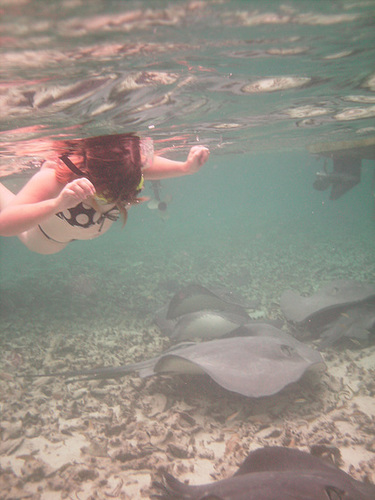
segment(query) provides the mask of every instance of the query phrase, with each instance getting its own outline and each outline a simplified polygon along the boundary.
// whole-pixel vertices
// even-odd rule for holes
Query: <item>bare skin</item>
[[[52,162],[46,162],[41,168],[16,195],[12,193],[0,183],[0,236],[18,236],[20,240],[28,246],[29,231],[35,229],[38,225],[47,220],[57,213],[77,205],[83,201],[90,204],[90,200],[95,194],[95,189],[92,183],[86,178],[79,178],[65,185],[58,182],[56,177]],[[201,146],[196,146],[191,149],[185,162],[174,161],[158,156],[154,156],[153,164],[143,171],[145,180],[154,180],[189,175],[198,172],[208,159],[210,150]],[[42,251],[39,253],[56,253],[52,251]],[[34,244],[31,250],[38,251]],[[109,210],[107,205],[104,210]]]

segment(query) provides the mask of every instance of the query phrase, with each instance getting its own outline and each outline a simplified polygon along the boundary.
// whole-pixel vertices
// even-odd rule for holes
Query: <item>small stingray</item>
[[[236,296],[230,291],[221,287],[217,288],[209,289],[203,286],[196,284],[190,284],[183,288],[174,295],[169,304],[166,315],[166,319],[174,319],[186,314],[203,310],[212,310],[232,312],[249,318],[246,311],[246,307],[253,308],[254,304],[245,305],[244,301]]]
[[[321,335],[321,340],[319,348],[326,348],[344,339],[348,339],[359,345],[365,345],[368,341],[371,333],[375,333],[375,305],[365,304],[351,307],[337,317],[337,319],[329,323],[322,328]]]
[[[267,447],[251,452],[237,471],[232,477],[209,484],[199,485],[188,485],[179,481],[168,473],[164,473],[164,484],[156,483],[153,485],[162,491],[162,495],[152,497],[161,500],[284,500],[373,500],[375,496],[375,485],[359,482],[341,470],[332,465],[325,463],[319,458],[299,450],[280,447]]]
[[[131,372],[138,372],[141,377],[146,377],[159,374],[171,373],[184,374],[205,374],[212,378],[216,383],[227,390],[249,397],[259,397],[272,395],[280,391],[288,385],[299,380],[308,369],[316,365],[324,366],[323,360],[319,352],[312,349],[282,331],[280,336],[242,337],[214,340],[196,344],[181,344],[157,357],[141,362],[119,367],[111,367],[63,373],[51,374],[72,377],[82,377],[86,379],[99,378],[111,378],[120,377]]]
[[[314,320],[314,316],[330,316],[331,313],[337,314],[349,306],[368,301],[375,301],[375,286],[370,284],[353,281],[343,280],[337,280],[323,287],[310,297],[303,297],[296,293],[290,290],[283,293],[280,302],[281,309],[288,320],[298,324],[309,322]],[[323,321],[327,321],[325,317]]]
[[[324,340],[322,345],[327,346],[339,341],[344,337],[355,338],[362,340],[375,325],[375,286],[370,284],[344,280],[338,280],[331,283],[321,289],[310,297],[303,297],[292,291],[287,291],[282,295],[280,303],[282,311],[288,320],[301,326],[307,327],[312,333],[319,334],[323,333]]]
[[[229,336],[250,335],[254,334],[244,331],[240,333],[240,327],[246,325],[257,325],[267,323],[277,326],[281,326],[281,322],[262,319],[263,320],[252,320],[246,315],[240,315],[235,313],[222,311],[203,310],[201,311],[193,312],[179,317],[175,320],[169,320],[159,317],[154,320],[164,334],[168,335],[173,340],[181,341],[188,340],[210,340]]]
[[[183,315],[178,320],[174,326],[170,336],[172,340],[179,340],[179,341],[200,339],[205,340],[210,340],[224,337],[248,321],[244,316],[233,313],[217,311],[200,311]]]

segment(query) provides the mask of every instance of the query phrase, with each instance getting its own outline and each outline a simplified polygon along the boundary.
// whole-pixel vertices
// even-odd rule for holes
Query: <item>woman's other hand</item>
[[[208,159],[210,154],[209,149],[203,146],[193,146],[190,151],[188,155],[187,159],[185,163],[186,173],[189,174],[193,174],[199,171],[202,166],[206,163]]]

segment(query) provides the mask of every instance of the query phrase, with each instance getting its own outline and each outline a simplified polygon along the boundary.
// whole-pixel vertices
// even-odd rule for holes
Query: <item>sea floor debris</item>
[[[57,296],[48,292],[48,310],[37,306],[14,285],[9,287],[13,301],[24,300],[21,310],[10,311],[2,317],[0,385],[1,422],[0,427],[0,490],[4,499],[29,498],[40,500],[105,498],[134,499],[149,498],[154,492],[152,482],[159,479],[165,470],[182,481],[194,479],[195,484],[215,481],[231,476],[251,450],[265,446],[283,446],[305,450],[317,449],[335,459],[340,467],[358,480],[375,482],[375,385],[374,380],[375,346],[340,350],[331,348],[322,352],[328,370],[316,377],[309,377],[271,397],[252,399],[226,392],[207,378],[200,377],[191,385],[184,376],[141,379],[134,375],[121,380],[96,380],[66,384],[64,380],[54,378],[28,379],[16,375],[31,372],[73,370],[83,367],[126,364],[151,357],[169,347],[171,343],[152,322],[153,312],[165,302],[171,293],[166,288],[163,296],[157,296],[152,288],[158,268],[151,262],[121,275],[104,270],[107,278],[100,290],[101,296],[113,297],[109,281],[119,294],[96,314],[92,306],[98,300],[91,294],[84,296],[81,288],[76,303],[71,299],[70,318],[61,315],[61,302],[66,295]],[[350,249],[340,265],[340,254],[325,258],[324,266],[331,274],[321,268],[322,262],[318,257],[307,274],[301,259],[308,256],[287,242],[284,254],[277,248],[278,266],[283,266],[283,274],[275,275],[275,255],[262,253],[262,260],[241,251],[229,262],[223,256],[220,272],[230,284],[241,274],[238,288],[251,299],[259,298],[266,317],[275,318],[283,317],[277,301],[287,286],[311,294],[321,281],[322,272],[327,279],[337,279],[345,276]],[[351,275],[363,281],[362,264],[358,257],[358,249],[353,247]],[[214,273],[210,265],[203,273],[199,263],[187,262],[205,284]],[[175,271],[168,274],[178,282],[183,278],[183,267],[176,265],[177,257],[170,265]],[[124,311],[120,282],[126,280],[125,294],[130,287],[134,296],[129,298]],[[249,292],[241,279],[246,264],[252,273],[251,287]],[[40,274],[40,284],[49,292],[50,274]],[[75,269],[71,273],[56,274],[56,280],[72,279]],[[293,266],[288,267],[289,251],[294,255]],[[304,277],[297,273],[296,261],[304,271]],[[141,301],[145,307],[141,312],[136,306]],[[93,284],[100,276],[91,275]]]

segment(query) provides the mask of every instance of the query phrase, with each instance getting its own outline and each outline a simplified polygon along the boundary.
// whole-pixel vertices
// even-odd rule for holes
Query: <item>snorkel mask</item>
[[[109,200],[102,194],[95,194],[94,199],[100,203],[103,204],[110,204],[115,202]],[[142,190],[144,186],[144,178],[143,174],[142,174],[140,183],[138,185],[136,189],[136,194],[139,194]]]

